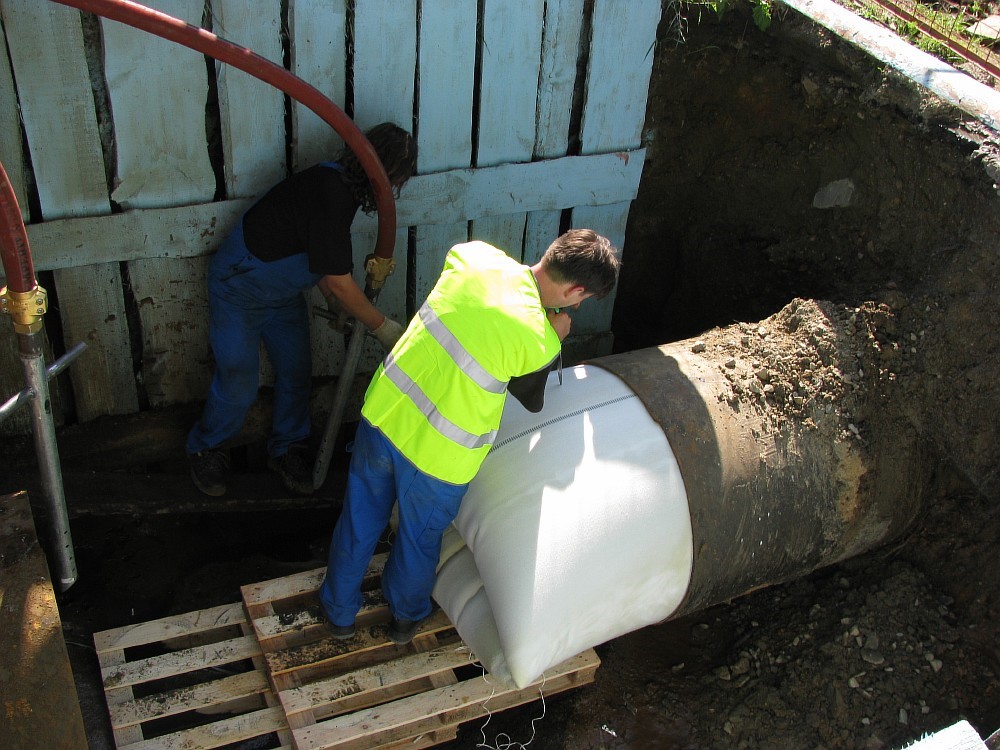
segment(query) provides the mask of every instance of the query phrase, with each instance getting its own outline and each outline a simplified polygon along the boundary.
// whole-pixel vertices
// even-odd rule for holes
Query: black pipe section
[[[588,363],[616,374],[639,396],[653,420],[662,428],[677,461],[687,493],[692,528],[693,561],[687,594],[671,618],[714,606],[761,587],[799,578],[824,567],[877,548],[907,531],[921,513],[927,471],[913,431],[902,428],[872,438],[868,447],[854,447],[848,442],[833,443],[826,435],[784,415],[779,404],[764,403],[759,412],[733,407],[731,383],[725,377],[723,364],[708,353],[692,354],[693,340],[599,358]]]

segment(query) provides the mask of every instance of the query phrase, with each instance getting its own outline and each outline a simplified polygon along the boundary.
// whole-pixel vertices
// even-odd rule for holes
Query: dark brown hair
[[[409,132],[390,122],[384,122],[369,129],[365,134],[380,159],[395,193],[398,198],[398,189],[416,172],[417,156],[416,142]],[[364,212],[371,213],[376,209],[374,192],[368,177],[356,155],[349,147],[345,146],[338,156],[336,160],[343,168],[342,179]]]
[[[606,297],[613,289],[617,280],[620,263],[616,249],[609,240],[590,229],[572,229],[560,236],[548,247],[541,260],[542,267],[553,280],[562,283],[569,282],[582,287],[599,299]]]

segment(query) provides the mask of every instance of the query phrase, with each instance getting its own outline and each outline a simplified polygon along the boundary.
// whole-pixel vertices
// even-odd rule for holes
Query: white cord
[[[525,744],[512,740],[508,734],[502,732],[496,736],[494,745],[489,744],[485,733],[485,729],[492,719],[492,713],[486,705],[494,696],[496,691],[495,687],[487,680],[485,668],[481,666],[483,673],[483,678],[492,688],[491,695],[482,704],[487,713],[486,720],[480,728],[482,742],[475,747],[490,750],[525,750],[534,740],[536,736],[536,722],[541,721],[546,716],[546,704],[543,690],[546,679],[544,675],[538,689],[540,698],[542,702],[542,714],[531,719],[531,736]]]

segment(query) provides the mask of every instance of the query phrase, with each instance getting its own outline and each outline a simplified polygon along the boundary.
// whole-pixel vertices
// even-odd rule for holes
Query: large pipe
[[[832,441],[828,431],[808,428],[807,420],[776,418],[782,407],[763,400],[761,412],[734,408],[732,384],[715,356],[691,352],[693,342],[688,341],[601,358],[591,363],[615,374],[640,398],[651,418],[660,426],[672,450],[684,482],[690,516],[693,552],[688,590],[672,618],[724,602],[759,587],[799,578],[821,568],[863,553],[902,535],[920,514],[925,476],[913,431],[900,424],[893,434],[867,435],[868,445],[848,430],[842,440]],[[860,412],[854,418],[863,423]]]
[[[543,411],[533,415],[508,398],[496,442],[466,494],[452,530],[445,538],[434,595],[464,640],[492,673],[523,687],[563,659],[637,628],[707,608],[765,586],[791,580],[890,542],[908,530],[921,512],[930,463],[923,460],[920,437],[908,421],[874,333],[857,311],[829,304],[796,300],[775,316],[752,327],[710,330],[702,338],[609,356],[570,369],[563,383],[550,375]]]
[[[356,155],[372,184],[378,217],[378,232],[374,253],[377,258],[388,259],[392,257],[395,239],[396,219],[394,196],[386,173],[374,148],[361,131],[345,113],[317,89],[288,71],[246,48],[227,41],[210,32],[150,8],[125,0],[53,0],[53,1],[114,20],[188,47],[235,67],[275,87],[309,108],[335,130]]]

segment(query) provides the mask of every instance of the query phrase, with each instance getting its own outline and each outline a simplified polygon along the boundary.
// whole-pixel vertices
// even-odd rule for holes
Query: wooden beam
[[[448,224],[527,211],[554,210],[586,205],[609,205],[631,200],[636,196],[645,156],[645,149],[572,157],[478,169],[459,169],[415,177],[406,184],[397,203],[397,222],[400,227]],[[119,214],[52,221],[26,227],[36,270],[50,270],[102,263],[157,258],[190,258],[212,253],[253,200],[242,199],[163,209],[139,209]],[[377,232],[377,216],[359,213],[351,231],[356,235]]]

